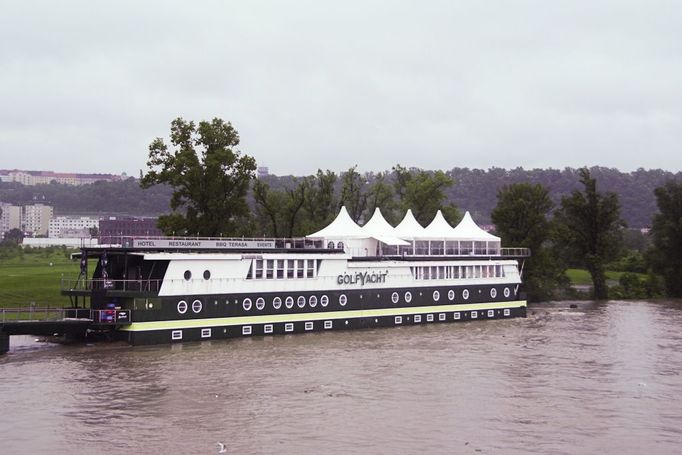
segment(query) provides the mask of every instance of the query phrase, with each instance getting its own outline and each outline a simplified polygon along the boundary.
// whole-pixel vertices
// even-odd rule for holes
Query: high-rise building
[[[13,229],[22,229],[22,208],[8,203],[0,202],[0,209],[2,213],[0,215],[0,236],[5,233]]]
[[[28,233],[33,236],[46,236],[48,233],[49,222],[53,214],[53,207],[39,203],[35,204],[23,206],[22,226],[25,233]]]

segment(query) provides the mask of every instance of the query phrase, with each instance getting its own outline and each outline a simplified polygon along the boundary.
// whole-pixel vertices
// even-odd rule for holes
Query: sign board
[[[172,249],[275,249],[275,240],[251,240],[229,239],[205,240],[181,239],[132,239],[132,248],[149,248]]]

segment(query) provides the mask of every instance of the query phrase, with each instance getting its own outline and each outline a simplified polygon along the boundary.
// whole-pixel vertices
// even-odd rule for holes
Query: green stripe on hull
[[[527,306],[525,300],[489,303],[426,306],[422,307],[408,307],[377,309],[324,312],[289,314],[233,317],[162,321],[138,322],[119,327],[120,331],[145,331],[165,329],[176,329],[220,327],[274,323],[311,321],[390,316],[396,316],[454,311],[458,312],[510,308],[519,308]]]

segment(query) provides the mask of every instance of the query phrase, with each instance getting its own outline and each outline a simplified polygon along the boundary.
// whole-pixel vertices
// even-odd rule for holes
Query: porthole
[[[393,292],[391,298],[393,303],[396,304],[398,303],[399,299],[399,294],[397,292]]]
[[[434,301],[438,301],[440,297],[440,294],[438,290],[435,290],[433,293],[433,299]]]
[[[404,296],[404,299],[406,303],[410,303],[412,299],[412,297],[411,292],[407,291]]]
[[[277,310],[281,308],[282,302],[281,298],[279,297],[275,297],[273,300],[272,305],[273,303],[273,308]]]
[[[311,308],[315,308],[317,304],[317,297],[313,295],[309,297],[309,304]]]
[[[454,300],[455,296],[455,294],[454,290],[449,290],[448,293],[448,298],[450,301]]]
[[[503,293],[504,293],[504,297],[507,298],[510,296],[510,289],[507,287],[505,287]]]
[[[265,305],[265,301],[264,298],[260,297],[256,300],[256,307],[259,311],[264,309]]]
[[[201,312],[203,306],[201,301],[199,300],[195,300],[192,304],[192,309],[194,313],[198,313]]]
[[[462,293],[462,297],[464,300],[468,300],[469,296],[469,292],[466,288]]]
[[[285,298],[285,305],[287,309],[291,309],[293,307],[294,303],[293,297],[289,296]]]
[[[494,299],[495,297],[496,299],[497,293],[497,292],[495,288],[491,288],[490,293],[490,297]]]
[[[299,308],[303,308],[305,306],[306,302],[306,301],[305,297],[301,296],[299,296],[297,300],[297,304]]]
[[[341,294],[339,297],[339,303],[341,306],[345,306],[347,302],[347,298],[345,294]]]
[[[322,295],[320,299],[320,303],[322,307],[326,307],[328,305],[329,301],[329,299],[327,295]]]
[[[247,298],[246,297],[243,301],[242,305],[244,310],[247,311],[249,311],[252,307],[252,303],[251,299]]]
[[[187,312],[188,306],[186,301],[183,300],[179,302],[178,301],[177,308],[178,313],[183,314],[184,314]]]
[[[211,276],[211,272],[209,270],[205,270],[203,273],[203,277],[205,280],[209,280]]]
[[[191,271],[187,270],[184,273],[184,279],[188,281],[191,279],[192,275]]]

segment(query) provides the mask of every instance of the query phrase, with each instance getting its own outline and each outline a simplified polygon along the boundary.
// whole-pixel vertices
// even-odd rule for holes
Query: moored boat
[[[383,219],[379,208],[364,226],[356,225],[343,207],[335,220],[322,230],[300,239],[245,239],[160,237],[122,238],[120,244],[82,248],[81,275],[76,279],[62,281],[62,293],[69,296],[75,304],[92,308],[95,329],[108,332],[134,345],[218,339],[234,337],[521,317],[526,316],[526,302],[520,295],[522,260],[530,253],[524,248],[502,249],[499,237],[486,232],[475,224],[468,212],[455,228],[451,227],[439,211],[429,226],[423,228],[408,211],[401,223],[394,228]],[[98,259],[94,271],[88,271],[89,259]]]

